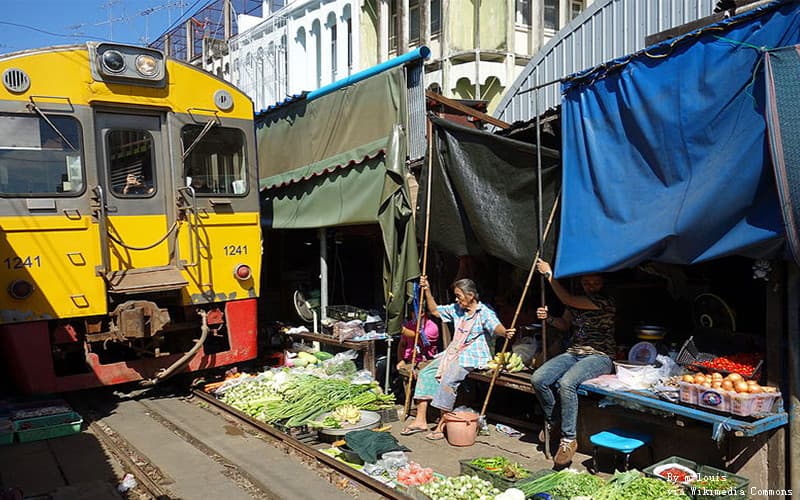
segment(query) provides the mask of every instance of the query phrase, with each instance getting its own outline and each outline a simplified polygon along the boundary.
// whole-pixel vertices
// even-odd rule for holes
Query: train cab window
[[[248,189],[247,183],[245,151],[245,137],[241,130],[231,128],[215,127],[205,135],[201,136],[202,126],[190,125],[182,128],[182,138],[184,149],[191,148],[190,153],[184,162],[184,176],[186,185],[193,187],[197,196],[244,196]]]
[[[0,114],[0,196],[59,196],[76,195],[84,191],[84,172],[82,162],[82,151],[81,130],[79,122],[72,117],[53,115],[48,115],[49,123],[39,116]]]
[[[111,189],[117,197],[147,197],[152,195],[156,188],[154,173],[154,142],[152,137],[146,130],[110,130],[106,136],[110,183]]]

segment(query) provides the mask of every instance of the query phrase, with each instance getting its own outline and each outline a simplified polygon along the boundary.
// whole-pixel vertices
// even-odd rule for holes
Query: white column
[[[570,0],[559,0],[559,29],[565,26],[570,20]]]
[[[336,69],[337,79],[342,79],[348,76],[347,54],[348,44],[348,31],[347,16],[349,16],[348,9],[345,9],[346,3],[343,2],[338,4],[338,11],[336,19],[337,25],[337,67]]]
[[[352,53],[353,65],[352,72],[355,73],[361,69],[360,53],[361,37],[361,10],[359,2],[352,2],[351,5],[352,45]],[[378,33],[378,47],[380,47],[380,33]]]
[[[391,15],[388,0],[377,0],[379,13],[378,14],[379,22],[378,45],[378,61],[383,62],[388,59],[389,47],[389,24],[391,20]]]

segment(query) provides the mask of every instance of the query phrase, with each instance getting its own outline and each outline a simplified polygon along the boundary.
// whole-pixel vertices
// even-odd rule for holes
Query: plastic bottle
[[[124,493],[137,486],[137,482],[132,474],[128,473],[124,477],[120,484],[118,485],[117,489],[120,493]]]

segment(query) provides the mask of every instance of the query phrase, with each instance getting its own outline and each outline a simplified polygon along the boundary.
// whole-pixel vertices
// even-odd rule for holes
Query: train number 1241
[[[241,255],[247,255],[248,252],[247,245],[224,245],[224,251],[226,256]]]
[[[18,256],[5,258],[3,262],[5,263],[7,269],[21,269],[35,267],[41,267],[41,259],[39,255],[35,256],[27,256],[23,258]]]

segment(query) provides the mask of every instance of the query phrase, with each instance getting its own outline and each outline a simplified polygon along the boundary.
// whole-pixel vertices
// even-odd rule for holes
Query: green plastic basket
[[[14,432],[12,431],[6,431],[8,432],[3,431],[5,432],[0,432],[0,445],[5,445],[12,444],[14,440]]]
[[[712,477],[723,477],[734,481],[733,485],[729,490],[721,491],[703,491],[696,489],[687,490],[696,500],[743,500],[749,498],[748,491],[749,483],[749,479],[736,475],[724,470],[705,465],[701,465],[698,472],[701,478]]]
[[[507,478],[501,475],[471,464],[472,459],[459,460],[461,475],[473,475],[490,482],[495,487],[502,491],[535,479],[532,473],[521,479],[513,479]]]
[[[83,421],[82,417],[76,412],[69,412],[67,413],[22,419],[14,421],[14,429],[17,435],[19,442],[27,442],[48,439],[70,435],[80,432]]]

